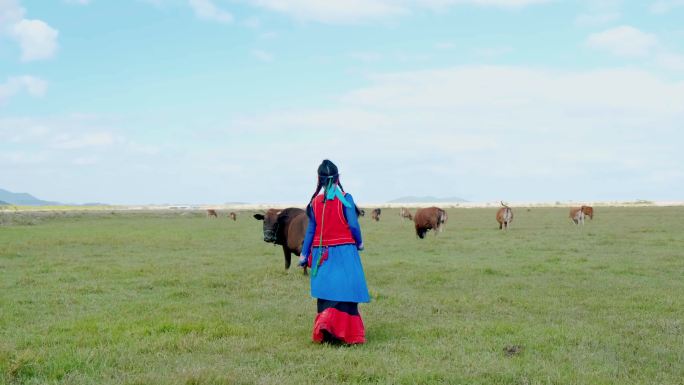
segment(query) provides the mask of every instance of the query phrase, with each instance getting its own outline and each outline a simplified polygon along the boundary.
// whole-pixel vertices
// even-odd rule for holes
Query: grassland
[[[345,347],[313,344],[309,340],[316,302],[308,296],[308,279],[297,269],[284,271],[281,250],[261,241],[261,224],[242,211],[237,222],[178,212],[117,213],[113,212],[0,213],[0,383],[16,384],[452,384],[683,384],[684,374],[684,208],[601,208],[582,230],[570,224],[565,208],[515,208],[515,221],[509,232],[498,232],[493,209],[450,209],[446,232],[418,241],[409,223],[400,221],[397,210],[384,210],[379,224],[362,218],[366,249],[362,255],[373,302],[360,308],[366,325],[368,342],[362,346]],[[515,346],[510,355],[504,349]]]

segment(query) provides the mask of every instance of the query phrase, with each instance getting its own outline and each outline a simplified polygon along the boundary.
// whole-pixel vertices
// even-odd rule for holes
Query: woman
[[[355,206],[352,196],[344,192],[339,180],[338,168],[326,158],[318,168],[318,185],[307,208],[309,222],[300,259],[300,265],[308,265],[311,269],[311,296],[317,298],[317,307],[318,313],[315,320],[312,338],[315,342],[339,342],[349,344],[365,343],[365,330],[358,308],[358,303],[368,303],[370,299],[358,250],[363,250],[363,243]],[[324,193],[318,195],[322,188]]]

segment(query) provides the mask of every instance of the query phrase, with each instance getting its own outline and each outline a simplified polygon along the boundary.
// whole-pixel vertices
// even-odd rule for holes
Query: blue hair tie
[[[337,186],[338,185],[332,185],[330,188],[326,189],[326,198],[327,200],[331,200],[337,197],[345,207],[349,208],[353,207],[352,206],[346,199],[344,195]]]

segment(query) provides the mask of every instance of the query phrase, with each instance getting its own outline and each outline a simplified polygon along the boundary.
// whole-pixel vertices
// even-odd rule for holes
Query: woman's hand
[[[357,245],[357,250],[362,251],[364,250],[364,245],[362,241],[361,243]]]
[[[303,255],[299,257],[299,259],[298,266],[303,267],[307,266],[308,264],[308,257]]]

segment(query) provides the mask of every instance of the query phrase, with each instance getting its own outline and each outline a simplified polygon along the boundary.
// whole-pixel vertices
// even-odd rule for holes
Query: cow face
[[[277,234],[279,226],[278,218],[281,210],[270,209],[264,214],[255,214],[254,217],[255,219],[263,221],[263,231],[264,241],[270,243],[275,243],[277,239]]]

